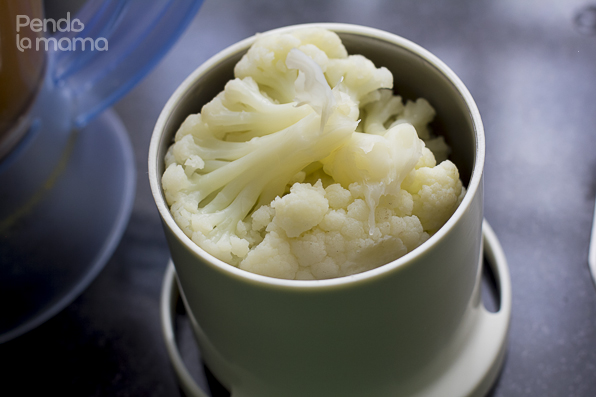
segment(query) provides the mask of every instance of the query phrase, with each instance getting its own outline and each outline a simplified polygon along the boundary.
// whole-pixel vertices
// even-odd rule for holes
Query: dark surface
[[[59,395],[176,396],[180,393],[163,344],[159,321],[158,299],[168,253],[158,214],[150,193],[147,175],[147,153],[152,129],[161,109],[172,92],[192,70],[221,49],[256,32],[290,24],[309,22],[344,22],[371,26],[404,36],[433,52],[457,73],[470,90],[480,109],[486,129],[487,153],[485,172],[485,215],[498,236],[508,258],[513,290],[513,311],[508,352],[504,368],[492,396],[596,396],[596,291],[588,273],[587,257],[596,186],[596,46],[594,2],[569,0],[433,1],[310,1],[304,2],[207,0],[184,36],[159,66],[115,107],[129,131],[134,146],[138,173],[137,195],[131,220],[118,249],[97,279],[77,300],[48,322],[17,339],[0,346],[0,395],[55,394]]]

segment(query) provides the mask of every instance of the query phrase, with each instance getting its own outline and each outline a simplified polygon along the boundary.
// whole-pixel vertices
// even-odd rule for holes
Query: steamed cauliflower
[[[239,265],[241,269],[276,277],[303,279],[326,279],[358,273],[375,268],[407,253],[428,239],[429,235],[423,228],[417,217],[411,215],[414,206],[412,195],[402,190],[398,196],[387,195],[375,209],[376,223],[372,229],[368,222],[370,209],[363,198],[361,190],[357,184],[349,191],[337,183],[324,188],[319,180],[314,185],[298,183],[293,185],[289,194],[275,200],[269,205],[260,207],[247,222],[247,227],[265,235],[263,241],[254,248]],[[269,221],[263,223],[263,217]]]
[[[359,55],[349,55],[335,33],[320,28],[302,28],[289,33],[261,35],[235,67],[235,77],[198,115],[190,115],[181,126],[165,158],[166,169],[161,180],[165,196],[175,221],[191,239],[211,255],[242,269],[267,276],[290,279],[326,279],[359,273],[395,260],[419,246],[441,227],[454,212],[465,194],[456,166],[446,159],[449,149],[442,137],[435,136],[429,126],[436,112],[425,99],[405,102],[392,93],[393,77],[388,70]]]

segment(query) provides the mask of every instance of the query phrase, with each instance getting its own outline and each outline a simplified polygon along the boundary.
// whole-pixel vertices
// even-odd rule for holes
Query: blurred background
[[[498,397],[537,396],[596,396],[596,293],[587,262],[596,187],[596,0],[429,0],[339,0],[295,1],[257,0],[205,0],[196,17],[169,53],[147,77],[113,107],[126,127],[133,146],[137,171],[136,195],[130,220],[119,246],[101,273],[75,301],[41,326],[0,346],[0,395],[30,395],[39,393],[81,396],[176,396],[180,393],[163,344],[159,318],[159,294],[169,255],[158,214],[151,196],[147,174],[147,154],[152,131],[161,109],[177,86],[199,65],[224,48],[255,33],[286,25],[311,22],[342,22],[370,26],[398,34],[430,50],[452,68],[470,90],[483,118],[486,133],[485,216],[500,240],[509,262],[513,292],[513,307],[509,344],[504,368],[490,396]],[[188,364],[200,383],[206,380],[188,329],[181,314],[179,335]],[[61,18],[68,12],[75,13],[83,1],[46,0],[46,17]],[[10,302],[0,302],[0,313]]]

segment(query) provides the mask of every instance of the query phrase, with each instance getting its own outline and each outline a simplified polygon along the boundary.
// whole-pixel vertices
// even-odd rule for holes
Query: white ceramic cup
[[[338,32],[349,53],[363,55],[393,72],[396,92],[406,98],[425,97],[437,110],[436,126],[452,147],[452,158],[468,191],[460,206],[444,226],[423,245],[399,259],[373,270],[343,278],[311,281],[281,280],[250,273],[224,263],[205,252],[189,239],[176,224],[168,209],[161,186],[165,154],[177,129],[188,114],[199,112],[202,106],[216,95],[233,75],[233,67],[254,41],[255,37],[244,40],[218,53],[193,72],[170,98],[157,121],[149,152],[149,174],[152,192],[161,216],[184,301],[189,311],[203,359],[214,374],[235,396],[396,396],[416,394],[422,386],[453,354],[453,344],[465,337],[477,300],[482,239],[483,197],[484,132],[478,109],[464,84],[443,62],[416,44],[390,33],[360,26],[340,24],[316,24]],[[293,26],[271,31],[276,33],[297,28]]]

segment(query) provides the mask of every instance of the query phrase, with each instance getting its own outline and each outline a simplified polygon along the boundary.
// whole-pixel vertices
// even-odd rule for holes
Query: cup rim
[[[378,29],[360,25],[340,23],[310,23],[286,26],[259,33],[233,44],[214,55],[192,72],[177,88],[171,96],[162,110],[154,128],[150,142],[148,162],[148,173],[153,197],[163,222],[183,245],[209,266],[231,277],[250,283],[276,287],[282,287],[302,289],[314,289],[341,286],[362,282],[367,282],[404,267],[422,257],[433,246],[442,240],[455,226],[469,207],[481,186],[485,157],[485,140],[483,124],[476,104],[467,88],[455,73],[441,60],[423,47],[398,35]],[[196,81],[221,61],[249,48],[259,35],[287,32],[304,27],[320,27],[339,33],[353,34],[373,38],[395,45],[415,54],[438,70],[456,89],[463,99],[467,107],[474,127],[475,143],[475,157],[471,175],[464,198],[447,222],[433,235],[421,245],[398,259],[370,270],[352,275],[320,280],[290,280],[261,275],[244,270],[220,260],[205,251],[189,238],[176,223],[165,200],[160,182],[162,177],[158,173],[158,157],[160,142],[166,125],[174,109]]]

